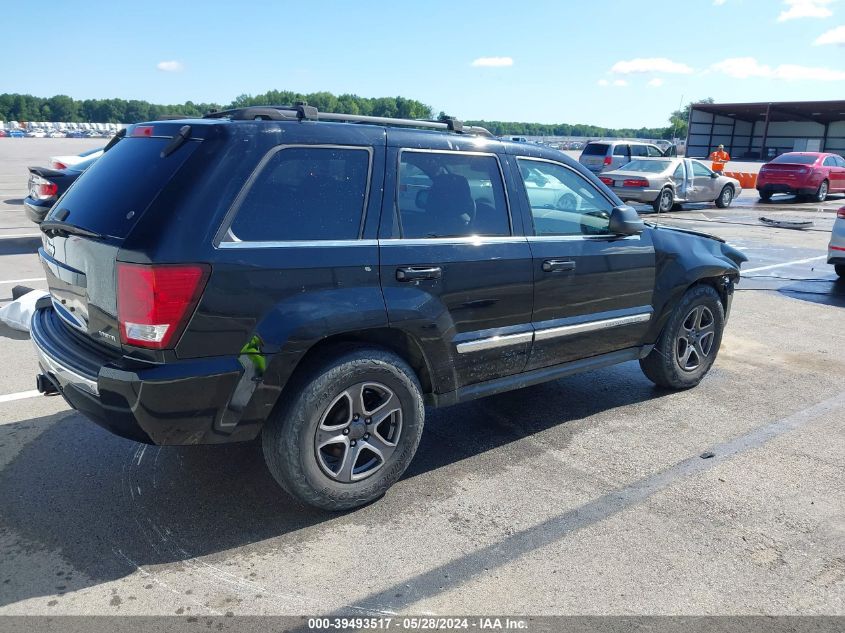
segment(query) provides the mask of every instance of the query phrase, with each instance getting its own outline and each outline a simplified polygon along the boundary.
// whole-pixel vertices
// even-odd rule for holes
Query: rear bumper
[[[619,187],[611,187],[612,191],[621,199],[624,201],[633,201],[645,203],[651,203],[655,201],[659,195],[661,191],[660,189],[643,189]]]
[[[48,205],[41,205],[35,200],[27,196],[24,200],[25,213],[30,220],[38,224],[42,222],[52,207],[52,204]]]
[[[232,403],[248,401],[242,392],[245,377],[248,388],[255,389],[255,382],[245,375],[244,368],[237,357],[221,357],[183,361],[158,365],[143,363],[101,350],[94,343],[86,344],[70,333],[51,307],[36,311],[31,324],[31,336],[38,354],[41,371],[71,406],[99,425],[120,436],[144,443],[162,445],[211,444],[250,440],[260,432],[260,421],[243,422],[243,407]]]

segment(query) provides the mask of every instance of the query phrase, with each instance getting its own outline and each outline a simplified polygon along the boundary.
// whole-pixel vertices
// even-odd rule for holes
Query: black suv
[[[42,369],[37,382],[41,392],[61,392],[70,405],[117,435],[159,445],[236,442],[261,438],[269,470],[288,492],[308,503],[333,510],[356,507],[379,497],[403,474],[413,457],[423,429],[424,405],[444,406],[626,361],[638,359],[647,377],[661,386],[680,389],[696,386],[715,361],[743,255],[718,238],[646,224],[585,168],[554,149],[502,140],[456,121],[430,122],[321,113],[302,104],[292,107],[251,108],[215,113],[204,118],[132,125],[55,205],[42,225],[43,245],[39,252],[49,283],[51,300],[34,314],[31,331]]]

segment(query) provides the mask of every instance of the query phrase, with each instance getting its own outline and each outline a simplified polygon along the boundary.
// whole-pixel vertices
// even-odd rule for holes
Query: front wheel
[[[829,189],[829,184],[827,180],[824,180],[820,185],[813,198],[816,202],[824,202],[827,197]]]
[[[718,293],[709,285],[698,285],[688,290],[670,317],[653,350],[639,362],[646,377],[659,386],[674,389],[686,389],[696,386],[711,368],[719,349],[725,322],[724,309]]]
[[[734,194],[734,188],[730,185],[726,185],[722,190],[719,196],[715,201],[716,206],[719,208],[726,208],[730,206],[733,200]]]
[[[667,212],[671,210],[674,204],[674,195],[672,190],[667,187],[662,190],[657,198],[653,201],[652,205],[656,213],[657,212]]]
[[[286,391],[291,394],[265,427],[262,437],[263,452],[270,472],[286,491],[308,504],[331,511],[347,510],[364,505],[382,496],[403,474],[415,454],[423,428],[424,411],[420,385],[412,369],[400,357],[381,349],[366,348],[344,351],[313,366],[310,371],[296,378]]]

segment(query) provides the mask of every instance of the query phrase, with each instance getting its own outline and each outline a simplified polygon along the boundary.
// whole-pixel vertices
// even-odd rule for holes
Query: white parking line
[[[10,239],[27,238],[31,238],[40,237],[42,233],[36,233],[34,234],[20,234],[0,235],[0,239]]]
[[[43,394],[36,390],[27,391],[3,395],[0,395],[0,403],[13,401],[37,397]]]
[[[8,284],[28,282],[46,281],[46,278],[30,278],[10,280],[0,280],[0,284]]]
[[[774,264],[750,269],[740,271],[743,275],[750,273],[764,271],[792,265],[806,263],[826,259],[827,256],[819,256],[815,257]]]

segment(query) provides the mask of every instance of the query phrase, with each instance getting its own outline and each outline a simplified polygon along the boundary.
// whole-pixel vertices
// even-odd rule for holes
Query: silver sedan
[[[603,173],[599,178],[608,186],[625,202],[632,201],[651,204],[657,212],[664,212],[684,203],[715,202],[716,206],[723,208],[730,206],[734,198],[739,195],[742,189],[738,180],[714,172],[701,162],[696,160],[683,158],[640,158],[632,161],[613,171]]]

